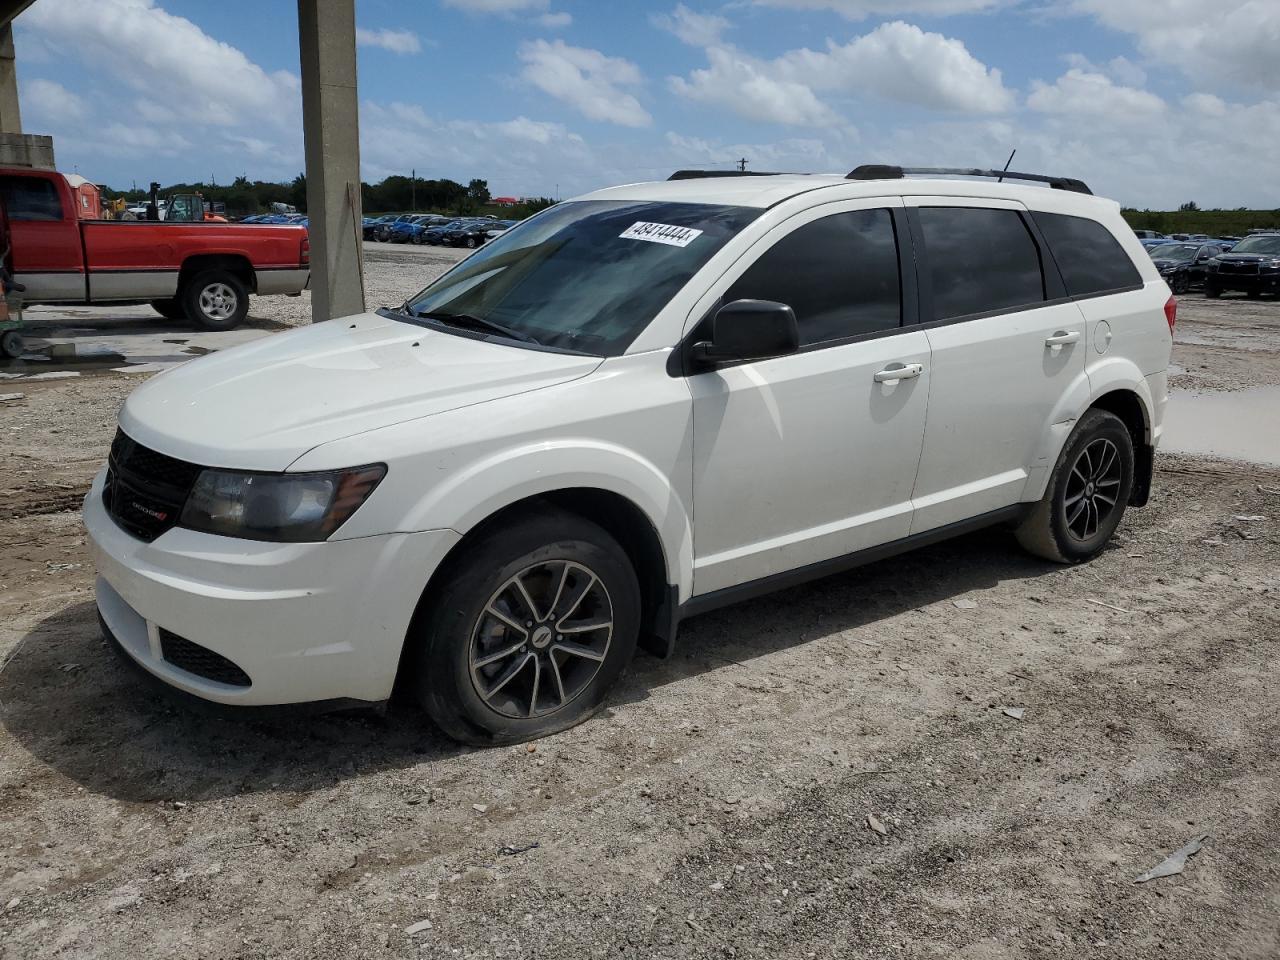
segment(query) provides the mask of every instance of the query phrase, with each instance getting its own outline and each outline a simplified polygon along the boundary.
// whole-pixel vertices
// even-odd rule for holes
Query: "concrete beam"
[[[361,313],[365,308],[363,280],[362,211],[360,177],[354,0],[298,0],[300,53],[307,190],[312,266],[311,284],[313,322]]]
[[[22,134],[22,127],[20,114],[15,52],[11,22],[4,22],[0,29],[0,133],[13,134]]]

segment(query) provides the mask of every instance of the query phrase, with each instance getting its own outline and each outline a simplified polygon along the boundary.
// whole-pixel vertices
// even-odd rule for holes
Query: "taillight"
[[[310,256],[310,248],[309,237],[304,236],[301,241],[301,247],[300,256],[302,264],[309,264]]]
[[[1173,335],[1177,317],[1177,297],[1171,296],[1164,306],[1164,311],[1170,332],[1171,336]]]

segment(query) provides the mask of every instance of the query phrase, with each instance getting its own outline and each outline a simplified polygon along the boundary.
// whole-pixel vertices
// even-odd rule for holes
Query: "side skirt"
[[[1030,505],[1020,503],[965,520],[956,522],[877,546],[694,597],[676,609],[672,603],[674,614],[667,622],[660,614],[656,624],[654,642],[644,646],[660,656],[669,656],[673,649],[679,624],[683,620],[734,604],[842,572],[1001,523],[1020,519]],[[675,586],[669,586],[670,593],[674,598]]]

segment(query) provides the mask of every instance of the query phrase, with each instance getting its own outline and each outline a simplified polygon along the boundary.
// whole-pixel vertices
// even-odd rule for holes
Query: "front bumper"
[[[216,536],[175,527],[148,544],[129,535],[108,516],[101,497],[103,474],[99,474],[86,497],[83,515],[98,573],[96,598],[103,621],[122,650],[151,675],[182,691],[222,705],[264,706],[338,700],[376,702],[390,698],[409,622],[427,580],[459,537],[451,530],[396,534],[304,544],[266,543]],[[161,631],[168,631],[231,661],[249,676],[248,686],[233,686],[189,672],[165,660]]]
[[[1206,274],[1206,284],[1221,291],[1270,292],[1280,292],[1280,274],[1275,271],[1244,273],[1211,271]]]

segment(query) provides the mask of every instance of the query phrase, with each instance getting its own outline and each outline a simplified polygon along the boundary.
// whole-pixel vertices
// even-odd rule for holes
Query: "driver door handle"
[[[894,383],[900,380],[914,379],[920,377],[924,370],[924,365],[919,363],[891,365],[875,373],[873,378],[876,383]]]
[[[1053,347],[1078,343],[1081,339],[1081,333],[1078,331],[1058,331],[1046,338],[1045,342],[1046,346]]]

